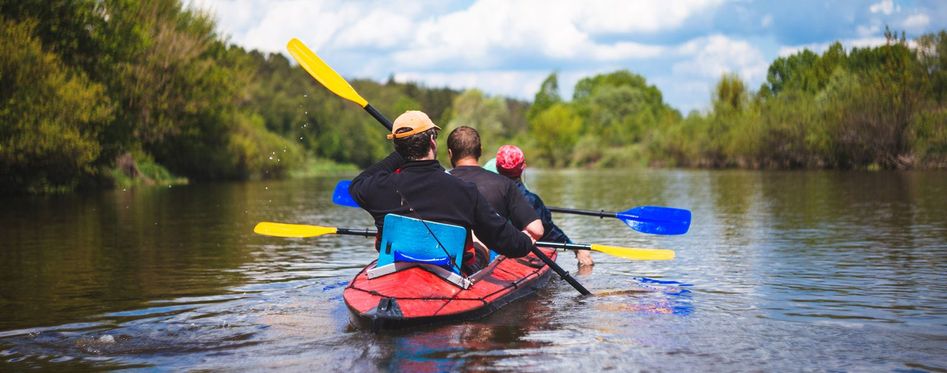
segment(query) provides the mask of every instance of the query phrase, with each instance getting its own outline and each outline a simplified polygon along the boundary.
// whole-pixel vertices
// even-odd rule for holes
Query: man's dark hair
[[[438,128],[432,128],[425,131],[403,138],[393,140],[395,149],[403,158],[410,160],[416,160],[425,157],[431,149],[430,144],[430,137],[436,139],[438,132]],[[395,133],[402,133],[412,130],[409,128],[399,128]]]
[[[451,131],[447,140],[447,145],[452,155],[451,159],[452,163],[460,159],[471,156],[479,160],[482,151],[479,133],[473,128],[466,126],[461,126]]]

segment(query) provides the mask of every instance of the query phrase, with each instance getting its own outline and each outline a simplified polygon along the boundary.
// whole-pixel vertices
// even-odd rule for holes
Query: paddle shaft
[[[534,245],[530,251],[539,258],[555,272],[583,295],[591,295],[589,291],[556,263],[543,253]],[[377,235],[377,231],[369,229],[337,228],[337,234],[348,235],[356,235],[369,237],[373,237]],[[571,244],[547,242],[536,242],[536,245],[539,246],[568,249],[579,249],[590,250],[592,246],[588,245]]]
[[[572,286],[583,295],[590,295],[591,293],[582,285],[569,274],[543,253],[535,246],[533,246],[530,251],[539,258],[546,264],[564,280],[568,282]],[[535,244],[540,244],[540,241]]]
[[[364,108],[369,114],[390,131],[393,127],[393,124],[387,118],[371,105],[367,104]]]
[[[616,217],[617,214],[614,212],[610,212],[602,210],[594,211],[596,210],[586,210],[576,209],[557,207],[546,207],[552,212],[568,213],[573,214],[590,216],[603,217]]]
[[[370,237],[374,237],[377,235],[377,231],[372,229],[366,228],[337,228],[336,234],[347,235],[354,235]]]

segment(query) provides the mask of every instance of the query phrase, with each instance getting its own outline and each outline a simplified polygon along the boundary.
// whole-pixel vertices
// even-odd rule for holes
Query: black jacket
[[[479,166],[460,166],[453,169],[448,173],[465,181],[475,184],[480,192],[500,216],[506,217],[519,229],[524,229],[527,225],[540,218],[537,213],[517,187],[514,181],[504,176],[486,170]]]
[[[475,185],[463,181],[445,172],[437,161],[407,161],[394,151],[388,157],[366,169],[352,181],[349,191],[354,200],[372,215],[380,235],[383,229],[384,216],[390,213],[416,218],[462,226],[468,229],[468,236],[471,229],[483,243],[500,254],[513,258],[527,255],[531,249],[532,243],[528,236],[517,229],[504,218],[497,215]]]

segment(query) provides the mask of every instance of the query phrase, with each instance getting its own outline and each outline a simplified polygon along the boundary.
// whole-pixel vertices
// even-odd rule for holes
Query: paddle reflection
[[[682,316],[690,315],[693,311],[692,294],[688,288],[693,285],[670,280],[661,280],[643,277],[634,278],[636,287],[632,289],[598,291],[594,295],[600,302],[595,304],[595,308],[601,311],[612,312],[625,312],[651,314],[670,314]],[[617,301],[613,301],[609,298],[622,298]],[[600,301],[607,298],[609,301]]]

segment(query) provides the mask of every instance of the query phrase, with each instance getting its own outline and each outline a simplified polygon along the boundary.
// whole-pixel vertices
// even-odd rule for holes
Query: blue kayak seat
[[[379,248],[379,255],[376,268],[399,262],[416,263],[434,265],[459,274],[463,258],[463,254],[466,243],[467,231],[464,227],[453,225],[411,218],[393,214],[385,215],[383,230]]]

